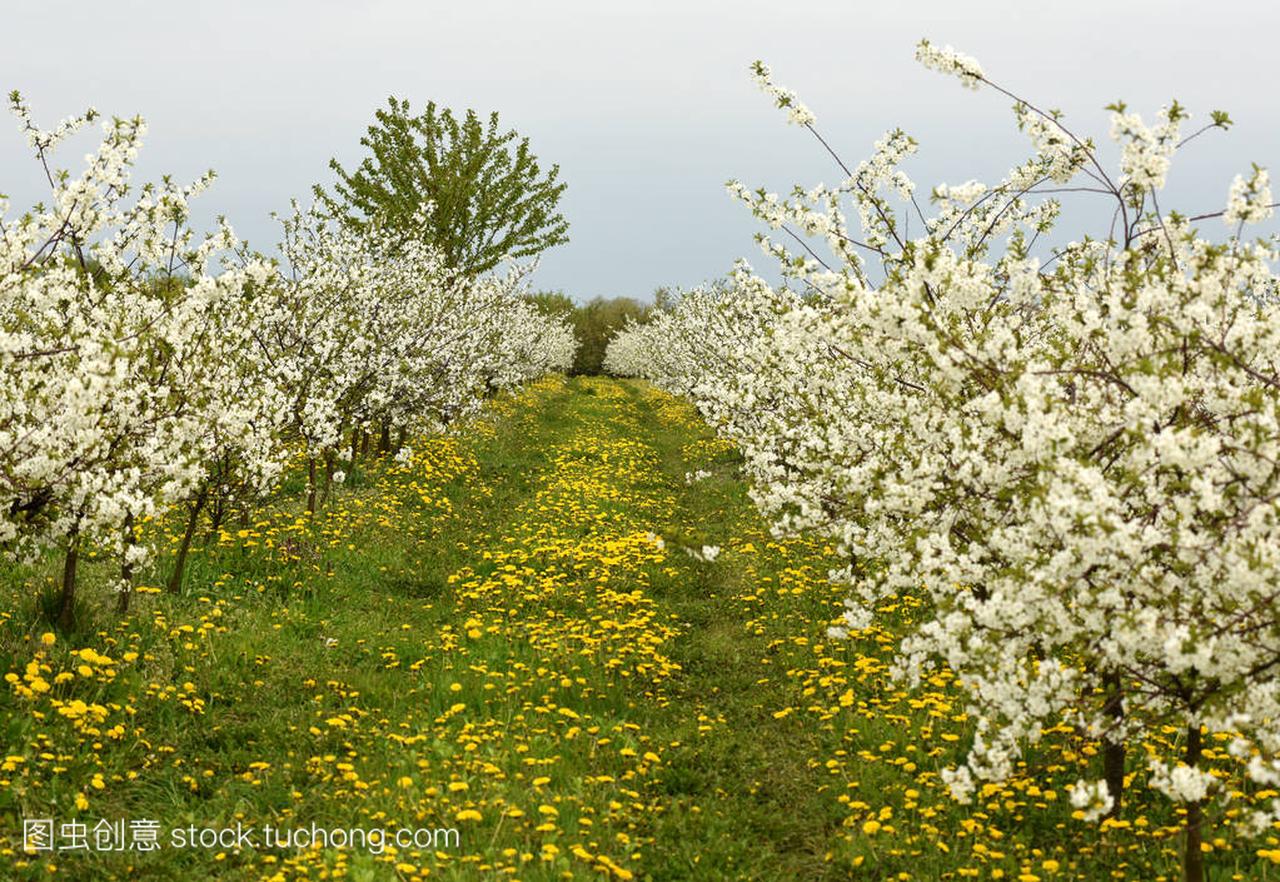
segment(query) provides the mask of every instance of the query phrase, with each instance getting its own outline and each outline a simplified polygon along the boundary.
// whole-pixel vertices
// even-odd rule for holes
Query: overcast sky
[[[188,178],[213,167],[220,180],[201,200],[204,219],[225,213],[241,235],[265,250],[278,239],[269,214],[328,178],[329,157],[354,165],[361,155],[358,139],[387,94],[500,113],[505,124],[528,136],[539,159],[561,166],[571,241],[544,256],[536,284],[583,300],[598,295],[648,297],[659,285],[691,285],[724,273],[739,255],[765,265],[751,239],[755,224],[723,191],[729,177],[776,191],[840,178],[807,132],[787,124],[747,75],[748,63],[759,57],[817,113],[819,126],[849,162],[863,157],[883,131],[901,125],[922,143],[908,170],[919,184],[996,179],[1027,154],[1003,96],[970,92],[913,62],[913,47],[922,35],[977,56],[989,76],[1037,103],[1062,109],[1075,128],[1106,140],[1106,104],[1121,97],[1147,118],[1175,96],[1202,121],[1214,107],[1230,111],[1238,126],[1194,143],[1177,163],[1162,207],[1201,211],[1222,208],[1230,179],[1254,161],[1280,169],[1280,125],[1276,112],[1278,6],[1260,2],[925,2],[601,2],[222,0],[216,3],[35,0],[4,5],[0,87],[22,91],[45,126],[90,104],[111,115],[144,115],[151,127],[139,174]],[[38,170],[13,126],[0,132],[0,186],[18,211],[40,196]],[[91,145],[77,143],[61,160],[75,171]]]

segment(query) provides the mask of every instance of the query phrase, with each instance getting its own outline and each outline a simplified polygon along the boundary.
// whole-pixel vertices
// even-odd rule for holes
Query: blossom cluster
[[[1109,174],[1090,140],[1076,136],[1060,118],[1019,99],[1014,111],[1035,152],[997,184],[941,185],[933,190],[934,212],[926,218],[900,165],[916,144],[896,131],[838,188],[795,189],[789,199],[731,183],[729,191],[789,242],[758,236],[764,251],[780,260],[786,285],[774,288],[741,263],[724,284],[692,291],[648,323],[626,327],[610,344],[605,366],[691,398],[706,418],[742,450],[755,501],[783,534],[809,530],[836,541],[848,565],[832,575],[851,586],[834,638],[868,627],[892,597],[920,594],[929,613],[900,636],[895,672],[909,683],[948,668],[968,694],[977,727],[966,763],[947,773],[953,796],[966,801],[985,783],[1010,779],[1025,748],[1064,721],[1105,744],[1102,781],[1080,782],[1075,798],[1089,818],[1120,810],[1128,746],[1160,730],[1184,732],[1182,764],[1148,763],[1148,786],[1186,807],[1189,843],[1210,804],[1234,812],[1232,790],[1201,770],[1201,729],[1230,733],[1256,787],[1280,780],[1280,323],[1274,240],[1242,238],[1240,225],[1269,217],[1271,196],[1264,170],[1235,181],[1223,216],[1235,231],[1225,242],[1209,240],[1182,215],[1157,208],[1185,112],[1175,102],[1154,129],[1115,107],[1111,134],[1122,148],[1120,174]],[[1113,228],[1067,242],[1046,256],[1034,248],[1061,215],[1051,186],[1078,180],[1116,204]],[[917,57],[971,85],[990,82],[972,59],[923,43]],[[1278,804],[1254,818],[1259,826],[1280,816]],[[860,237],[845,220],[850,203],[860,218]]]

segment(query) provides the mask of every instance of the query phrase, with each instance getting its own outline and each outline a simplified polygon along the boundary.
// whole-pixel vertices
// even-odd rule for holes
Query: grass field
[[[1100,835],[1072,818],[1065,788],[1096,760],[1068,731],[1050,734],[1023,776],[965,809],[949,803],[937,771],[962,756],[971,730],[957,691],[944,672],[908,693],[886,677],[890,630],[847,644],[824,639],[842,592],[824,581],[832,552],[809,540],[774,540],[753,511],[730,447],[714,439],[687,406],[640,383],[552,377],[492,406],[455,436],[424,441],[402,465],[385,459],[356,470],[319,517],[305,518],[295,493],[258,520],[202,537],[181,596],[144,590],[127,620],[110,615],[111,599],[88,589],[77,633],[54,633],[39,618],[41,585],[51,584],[56,565],[3,572],[0,669],[9,672],[0,702],[0,814],[9,846],[0,856],[1,879],[697,879],[1161,879],[1176,874],[1177,820],[1131,808]],[[253,827],[440,831],[432,847],[177,847],[175,829]],[[135,821],[158,821],[157,850],[21,852],[22,819],[50,818],[69,836],[74,823],[124,822],[135,846]],[[1209,834],[1213,878],[1273,879],[1266,854],[1232,850]],[[89,563],[85,582],[104,584],[106,565]],[[912,611],[887,609],[887,623]],[[149,583],[163,585],[164,561]]]

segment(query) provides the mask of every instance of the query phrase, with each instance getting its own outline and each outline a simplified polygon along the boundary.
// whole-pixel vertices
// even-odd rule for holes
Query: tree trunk
[[[1204,882],[1205,878],[1202,845],[1202,831],[1203,813],[1201,801],[1187,804],[1185,825],[1184,882]],[[1193,769],[1197,768],[1201,753],[1201,736],[1199,723],[1189,724],[1187,731],[1187,742],[1184,760],[1186,764]]]
[[[335,469],[335,452],[331,449],[325,452],[325,467],[324,482],[320,500],[320,508],[326,506],[329,498],[332,485],[332,480]]]
[[[350,456],[351,468],[353,473],[357,462],[360,434],[359,429],[353,428],[351,435],[351,441]]]
[[[401,428],[398,432],[395,448],[395,452],[398,453],[404,448],[407,432],[405,428]]]
[[[222,494],[218,494],[211,512],[211,519],[208,540],[212,541],[217,538],[225,515],[225,502]]]
[[[167,585],[167,592],[172,593],[178,593],[181,589],[185,566],[194,533],[196,529],[199,515],[207,499],[209,486],[206,482],[201,488],[191,508],[184,533],[175,559],[174,568]]]
[[[124,615],[128,613],[133,586],[134,567],[129,558],[129,553],[136,543],[136,538],[134,530],[134,519],[131,512],[126,514],[123,530],[124,538],[123,555],[120,574],[121,582],[117,605],[117,614]]]
[[[316,484],[316,462],[313,455],[308,461],[308,492],[307,507],[308,513],[314,515],[316,508],[317,485]]]
[[[1109,817],[1120,818],[1124,785],[1126,753],[1125,745],[1122,736],[1116,731],[1114,739],[1103,737],[1103,754],[1104,776],[1112,801]],[[1104,676],[1106,695],[1103,711],[1115,724],[1118,729],[1123,720],[1123,691],[1119,674],[1109,673]]]
[[[386,454],[390,449],[391,440],[390,433],[390,425],[384,421],[381,426],[381,430],[379,442],[379,453]]]
[[[78,522],[68,536],[57,619],[59,626],[65,630],[69,630],[75,625],[75,597],[78,557],[80,537]]]
[[[367,431],[361,430],[360,434],[361,436],[361,454],[367,456],[370,450],[371,436]]]

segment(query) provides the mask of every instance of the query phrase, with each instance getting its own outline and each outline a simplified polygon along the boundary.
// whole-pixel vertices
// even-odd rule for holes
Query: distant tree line
[[[604,354],[609,341],[627,321],[644,322],[655,307],[628,297],[603,298],[597,297],[583,304],[578,304],[561,292],[543,292],[530,295],[529,299],[547,314],[567,317],[580,343],[570,372],[574,375],[596,375],[601,373]],[[660,291],[656,302],[662,302],[664,292]]]

